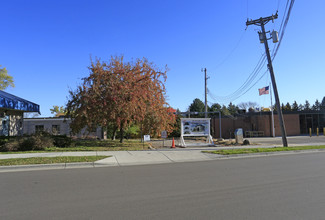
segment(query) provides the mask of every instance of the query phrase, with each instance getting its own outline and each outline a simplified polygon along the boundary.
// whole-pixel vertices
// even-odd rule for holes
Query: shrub
[[[0,151],[2,152],[17,151],[18,151],[20,142],[18,141],[20,140],[11,140],[13,141],[9,141],[4,144],[5,145],[0,146]]]
[[[52,137],[52,134],[46,131],[39,131],[41,132],[37,132],[32,135],[33,136],[49,137]]]
[[[33,139],[31,138],[33,137],[25,137],[27,138],[23,138],[20,142],[18,149],[18,150],[23,151],[29,151],[33,150],[33,148],[35,144]]]
[[[139,126],[135,125],[133,125],[129,127],[125,132],[125,134],[127,139],[132,138],[140,137],[140,130]]]
[[[5,144],[0,145],[0,150],[1,152],[14,151],[25,151],[40,150],[44,150],[45,148],[52,147],[53,145],[53,139],[49,136],[45,134],[45,135],[42,133],[38,133],[31,136],[19,137],[10,138],[9,140],[4,141],[5,139],[1,140],[0,142],[2,142]]]
[[[243,145],[249,145],[250,144],[249,140],[245,139],[243,142]]]
[[[53,142],[54,146],[62,148],[69,147],[72,145],[72,138],[67,136],[65,136],[61,135],[63,136],[53,136],[54,141]]]
[[[8,138],[1,138],[0,141],[0,146],[2,146],[6,144],[9,140]]]
[[[19,149],[17,150],[24,151],[39,150],[43,150],[48,147],[52,147],[53,145],[53,140],[52,138],[48,136],[44,136],[41,134],[36,134],[29,137],[23,138],[21,142],[20,141]]]

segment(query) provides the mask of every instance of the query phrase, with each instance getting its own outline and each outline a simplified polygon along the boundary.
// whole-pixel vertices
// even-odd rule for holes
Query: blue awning
[[[26,112],[38,112],[40,115],[40,107],[39,105],[26,100],[21,98],[5,92],[0,90],[0,108],[12,109],[13,110],[18,110]]]

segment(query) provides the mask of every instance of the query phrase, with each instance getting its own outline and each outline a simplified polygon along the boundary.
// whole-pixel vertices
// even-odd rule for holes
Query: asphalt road
[[[250,219],[296,219],[324,219],[325,213],[325,153],[311,153],[305,154],[273,156],[241,159],[217,160],[205,162],[180,163],[170,164],[82,169],[52,170],[40,171],[0,173],[0,219],[147,219]]]

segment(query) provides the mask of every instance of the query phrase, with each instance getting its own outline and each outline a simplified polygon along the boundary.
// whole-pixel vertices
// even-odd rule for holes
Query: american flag
[[[259,94],[260,96],[265,94],[269,94],[269,86],[265,86],[267,87],[264,87],[260,89],[259,90]]]

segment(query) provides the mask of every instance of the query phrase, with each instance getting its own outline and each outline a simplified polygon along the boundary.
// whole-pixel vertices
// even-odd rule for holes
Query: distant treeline
[[[215,103],[208,107],[207,112],[221,112],[222,115],[234,115],[240,113],[250,112],[265,111],[271,111],[270,107],[263,107],[259,106],[256,102],[243,102],[237,105],[236,105],[231,102],[227,105],[220,105],[219,103]],[[318,99],[312,105],[307,99],[304,104],[298,104],[295,100],[291,105],[288,101],[286,104],[282,103],[281,108],[284,111],[316,111],[325,110],[325,95],[320,103]],[[205,105],[199,98],[195,98],[186,111],[193,112],[205,112]],[[205,114],[197,114],[196,117],[203,117]],[[277,110],[275,105],[272,106],[275,111]]]

